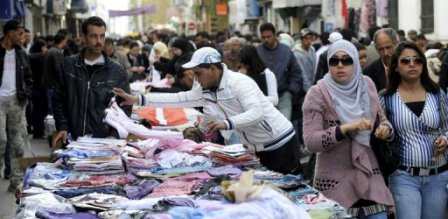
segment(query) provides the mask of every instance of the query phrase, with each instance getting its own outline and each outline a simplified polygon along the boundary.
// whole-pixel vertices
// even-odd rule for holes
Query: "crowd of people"
[[[210,34],[202,31],[191,37],[163,30],[155,30],[141,36],[116,39],[106,37],[107,26],[100,17],[90,17],[82,23],[82,38],[74,38],[63,28],[53,36],[32,38],[19,21],[11,20],[4,25],[0,51],[0,158],[5,159],[5,177],[10,178],[10,191],[15,191],[22,177],[17,159],[23,155],[23,147],[29,133],[35,138],[42,138],[46,135],[44,120],[49,114],[54,116],[57,133],[51,135],[51,145],[55,148],[68,140],[87,135],[98,137],[117,136],[117,131],[103,122],[105,111],[114,97],[127,114],[131,114],[133,105],[196,107],[205,115],[207,131],[218,133],[212,141],[222,144],[242,143],[253,151],[266,168],[285,174],[303,174],[312,181],[314,186],[326,196],[338,202],[357,218],[381,219],[393,214],[398,218],[444,219],[448,217],[448,130],[446,89],[448,85],[448,57],[443,43],[428,41],[425,36],[414,31],[405,32],[387,27],[372,27],[368,37],[358,37],[347,28],[319,34],[305,28],[293,35],[278,31],[272,23],[262,23],[257,34],[243,36],[239,32]],[[167,81],[169,88],[154,88],[145,95],[131,94],[130,83],[144,80]],[[300,159],[310,155],[310,164],[302,166]],[[391,154],[376,150],[380,147],[391,150]]]

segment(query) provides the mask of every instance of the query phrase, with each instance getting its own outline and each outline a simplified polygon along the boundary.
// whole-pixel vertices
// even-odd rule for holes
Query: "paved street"
[[[0,219],[9,219],[14,218],[15,213],[16,209],[15,198],[13,194],[8,192],[7,191],[7,190],[9,183],[8,181],[2,178],[0,180]],[[32,153],[33,152],[36,156],[40,156],[49,154],[50,152],[47,141],[45,140],[31,140],[31,145],[32,152],[28,148],[25,148],[25,157],[32,157]]]

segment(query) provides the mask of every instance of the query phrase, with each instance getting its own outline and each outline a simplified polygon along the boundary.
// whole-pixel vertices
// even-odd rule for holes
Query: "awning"
[[[15,18],[20,18],[25,17],[25,1],[23,0],[1,0],[0,3],[0,20],[9,20]]]
[[[13,18],[13,0],[3,0],[1,1],[0,2],[0,19],[3,20],[9,20]]]
[[[321,0],[276,0],[274,1],[273,2],[273,8],[276,9],[288,8],[295,7],[300,7],[314,5],[319,5],[321,4]]]

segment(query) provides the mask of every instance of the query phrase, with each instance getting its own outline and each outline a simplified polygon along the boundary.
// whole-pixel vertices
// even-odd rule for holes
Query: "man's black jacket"
[[[91,134],[95,137],[106,137],[115,134],[114,130],[103,122],[105,115],[105,111],[114,95],[112,89],[115,87],[121,88],[129,93],[130,89],[125,69],[117,63],[111,60],[104,54],[105,63],[96,65],[93,72],[89,72],[88,68],[91,69],[84,63],[83,52],[80,54],[65,58],[63,65],[58,68],[57,77],[53,99],[54,116],[56,124],[57,131],[65,130],[71,133],[73,139],[83,136],[87,134]],[[125,112],[130,115],[133,106],[124,107]]]
[[[25,51],[19,46],[14,47],[15,52],[16,68],[16,94],[18,102],[22,105],[25,105],[27,99],[31,98],[32,84],[32,75],[29,62],[29,59]],[[0,46],[0,88],[2,84],[3,73],[4,69],[4,60],[6,52],[6,49]]]
[[[387,84],[386,71],[383,63],[381,59],[382,58],[379,58],[368,66],[366,68],[364,71],[364,74],[370,77],[373,81],[374,82],[378,92],[386,88]]]

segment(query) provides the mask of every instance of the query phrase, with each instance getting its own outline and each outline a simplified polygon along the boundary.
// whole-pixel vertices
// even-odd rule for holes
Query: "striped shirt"
[[[432,162],[435,147],[434,143],[438,136],[442,135],[444,133],[439,128],[441,124],[439,108],[439,98],[437,94],[427,92],[424,108],[420,116],[418,116],[412,112],[401,98],[397,92],[385,98],[380,96],[380,101],[384,109],[385,103],[387,106],[388,112],[388,119],[392,124],[398,137],[398,142],[400,149],[400,164],[409,167],[419,167],[423,168],[438,167],[445,164],[448,156],[448,152],[445,152],[445,156],[439,156],[435,162]]]

